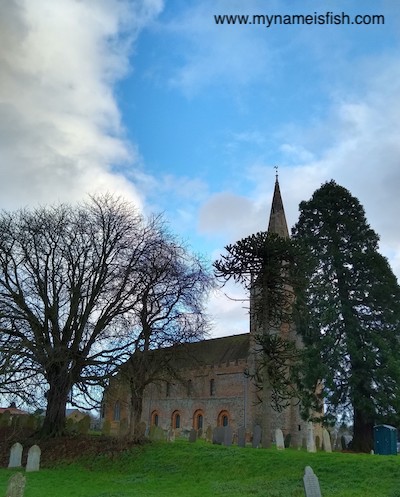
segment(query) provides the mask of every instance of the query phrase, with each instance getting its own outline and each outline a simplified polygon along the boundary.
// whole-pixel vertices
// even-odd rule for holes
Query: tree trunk
[[[369,453],[373,448],[373,422],[366,418],[362,411],[360,409],[354,408],[354,423],[353,434],[352,449],[357,452],[364,452]]]
[[[131,395],[130,402],[130,414],[129,433],[129,437],[133,439],[139,438],[143,435],[141,432],[139,425],[140,425],[143,407],[143,403],[144,387],[136,387],[131,380],[130,387],[130,391]]]
[[[40,431],[40,435],[47,437],[54,437],[62,435],[65,431],[66,411],[66,406],[70,389],[70,383],[69,379],[59,374],[49,379],[49,389],[47,393],[47,405],[45,417],[43,425]]]

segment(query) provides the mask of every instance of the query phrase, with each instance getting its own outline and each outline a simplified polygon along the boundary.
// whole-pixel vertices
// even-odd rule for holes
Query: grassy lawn
[[[155,496],[210,497],[237,497],[241,496],[278,497],[305,497],[302,482],[305,466],[310,465],[319,478],[323,497],[400,497],[400,457],[334,453],[330,454],[322,453],[310,454],[304,451],[290,450],[283,451],[232,447],[222,447],[199,442],[191,444],[185,441],[178,441],[173,444],[157,443],[136,448],[114,457],[99,456],[91,459],[84,459],[69,465],[59,465],[50,469],[43,469],[36,473],[28,473],[25,497],[151,497]],[[13,470],[0,469],[0,495],[5,495],[7,482]]]

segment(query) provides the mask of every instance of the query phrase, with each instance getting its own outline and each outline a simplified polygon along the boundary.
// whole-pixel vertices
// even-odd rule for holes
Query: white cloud
[[[90,191],[115,191],[140,203],[140,194],[122,172],[124,168],[138,160],[137,150],[125,140],[119,112],[112,86],[129,71],[129,57],[134,39],[142,27],[161,11],[162,0],[133,1],[101,0],[94,2],[87,0],[35,0],[10,0],[3,5],[0,23],[0,62],[2,77],[0,81],[0,149],[2,157],[0,168],[0,195],[3,208],[12,208],[27,204],[79,199]]]

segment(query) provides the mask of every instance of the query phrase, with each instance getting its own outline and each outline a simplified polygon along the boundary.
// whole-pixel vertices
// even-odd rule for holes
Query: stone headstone
[[[305,467],[305,473],[303,478],[305,493],[306,497],[322,497],[319,482],[317,477],[310,466]]]
[[[262,434],[262,430],[260,426],[258,425],[256,425],[253,430],[253,439],[252,444],[253,448],[257,448],[260,446],[261,442]]]
[[[233,432],[231,426],[230,427],[229,425],[224,427],[224,434],[223,445],[226,446],[231,446],[232,444],[233,436]]]
[[[319,435],[316,435],[315,437],[315,441],[316,449],[319,450],[321,449],[321,441]]]
[[[316,448],[314,436],[314,430],[313,423],[311,422],[308,423],[307,432],[307,451],[310,452],[316,452]]]
[[[206,440],[209,442],[211,442],[213,437],[213,431],[211,426],[210,425],[207,427],[206,434]]]
[[[165,435],[164,431],[161,427],[154,425],[152,425],[149,432],[149,438],[154,441],[158,441],[165,440]]]
[[[279,428],[278,427],[275,431],[276,448],[279,450],[283,450],[285,449],[283,433],[281,429]]]
[[[323,448],[325,452],[332,452],[332,449],[330,435],[328,431],[324,427],[323,432]]]
[[[8,486],[7,488],[6,497],[23,497],[26,480],[25,476],[21,473],[15,473],[9,480]]]
[[[241,447],[245,447],[246,445],[246,428],[243,426],[242,426],[238,428],[238,446]]]
[[[23,448],[21,444],[17,442],[11,448],[8,468],[14,468],[21,467],[21,460],[22,456]]]
[[[212,443],[215,444],[222,445],[224,441],[224,427],[216,427],[213,431]]]
[[[27,472],[39,471],[40,465],[41,450],[39,446],[35,445],[34,445],[29,449],[28,453],[26,469]]]
[[[197,438],[197,431],[195,429],[191,429],[189,435],[189,442],[193,443],[196,442]]]
[[[167,437],[167,441],[172,443],[175,442],[175,431],[172,429],[171,428],[168,432]]]

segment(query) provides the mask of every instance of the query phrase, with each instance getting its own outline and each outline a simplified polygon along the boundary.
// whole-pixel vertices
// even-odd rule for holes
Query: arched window
[[[154,426],[158,426],[159,424],[159,415],[157,411],[153,411],[151,415],[151,425]]]
[[[172,428],[175,429],[179,429],[181,426],[181,417],[179,411],[174,411],[172,415]]]
[[[189,398],[192,394],[192,380],[189,379],[187,382],[187,395]]]
[[[204,414],[202,410],[196,410],[193,416],[193,428],[197,430],[201,430],[203,429],[204,419]]]
[[[120,421],[120,414],[121,416],[120,407],[120,402],[117,400],[114,405],[114,409],[113,418],[114,421]]]
[[[218,416],[217,423],[218,426],[228,426],[229,424],[229,415],[228,411],[224,410],[225,411],[221,411]]]

